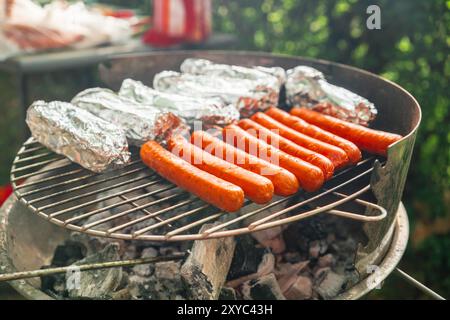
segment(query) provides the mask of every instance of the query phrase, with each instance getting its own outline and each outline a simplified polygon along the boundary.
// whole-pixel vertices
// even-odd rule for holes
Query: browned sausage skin
[[[169,150],[200,169],[238,186],[243,190],[246,197],[258,204],[263,204],[268,202],[272,199],[274,191],[274,187],[271,181],[264,177],[235,165],[204,151],[200,148],[195,146],[178,134],[168,140],[168,146]]]
[[[271,181],[274,187],[274,193],[281,196],[288,196],[297,192],[299,188],[299,183],[295,175],[285,169],[258,158],[228,144],[204,131],[195,131],[191,137],[191,141],[193,144],[214,155],[229,162],[267,178]]]
[[[308,191],[316,191],[321,187],[324,181],[324,176],[322,171],[317,167],[298,158],[292,156],[271,146],[255,137],[236,125],[228,125],[223,130],[223,137],[224,141],[250,154],[257,156],[262,159],[278,165],[293,173],[297,178],[300,184],[300,187]]]
[[[400,135],[372,129],[356,124],[345,121],[304,108],[296,108],[291,109],[291,114],[303,119],[308,122],[331,132],[353,142],[355,144],[360,148],[368,152],[382,155],[386,155],[389,146],[403,137]]]
[[[334,134],[319,127],[309,123],[298,117],[292,115],[278,108],[272,107],[267,110],[266,114],[278,121],[288,126],[297,131],[305,134],[314,138],[338,147],[345,151],[351,163],[354,164],[358,163],[361,159],[362,156],[360,151],[356,145],[348,140]]]
[[[295,130],[283,124],[269,116],[261,112],[258,116],[252,117],[252,120],[269,129],[278,131],[281,136],[307,149],[309,149],[317,153],[321,154],[330,159],[336,169],[340,168],[346,165],[349,161],[347,154],[340,148],[322,141],[316,139]]]
[[[334,166],[330,160],[324,156],[311,150],[305,148],[296,144],[290,140],[287,139],[249,119],[244,119],[239,121],[238,125],[251,134],[265,141],[269,144],[289,154],[312,164],[320,168],[324,175],[326,180],[332,177],[334,170]],[[256,116],[260,113],[258,113],[253,116]]]
[[[238,211],[242,206],[244,202],[244,193],[242,189],[235,185],[217,177],[199,169],[173,154],[154,141],[149,141],[140,148],[140,154],[142,161],[160,175],[181,188],[190,192],[207,202],[225,211],[230,212]]]

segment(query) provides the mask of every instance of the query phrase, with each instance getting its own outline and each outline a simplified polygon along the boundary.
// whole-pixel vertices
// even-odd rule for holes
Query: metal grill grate
[[[244,207],[238,213],[225,213],[161,178],[140,161],[137,150],[132,150],[132,161],[125,168],[101,174],[91,172],[50,151],[30,137],[24,144],[17,154],[12,167],[11,179],[15,193],[33,212],[53,223],[72,230],[98,236],[130,240],[161,241],[176,241],[193,240],[232,236],[266,229],[300,220],[321,213],[326,213],[366,222],[382,220],[386,215],[385,209],[371,202],[359,199],[370,193],[369,179],[376,157],[367,157],[355,166],[339,171],[319,191],[312,193],[301,192],[288,197],[276,197],[267,205],[257,205],[247,200]],[[341,210],[337,207],[350,202],[363,207],[370,207],[379,211],[379,215],[371,216]],[[198,231],[203,223],[219,222],[215,226],[199,234]],[[348,194],[342,190],[362,186]]]

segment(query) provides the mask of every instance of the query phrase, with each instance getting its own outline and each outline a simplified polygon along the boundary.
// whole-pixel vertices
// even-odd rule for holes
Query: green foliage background
[[[321,58],[352,65],[374,72],[398,83],[413,94],[422,106],[423,118],[410,168],[404,199],[412,224],[412,239],[401,267],[448,298],[450,294],[450,135],[449,87],[450,67],[449,49],[450,0],[400,0],[394,1],[350,0],[214,0],[214,27],[216,31],[237,34],[239,41],[235,49],[256,50]],[[17,118],[17,95],[13,92],[14,78],[0,74],[0,133],[0,184],[8,182],[9,166],[20,141],[18,127],[10,122]],[[44,79],[40,77],[34,79],[32,89],[34,97],[43,98],[47,95],[54,97],[70,97],[77,89],[83,76],[82,73],[69,78],[64,74],[53,74]],[[392,275],[382,290],[371,294],[369,298],[424,298],[426,297]],[[365,25],[367,17],[366,8],[375,3],[381,8],[381,30],[368,30]],[[131,1],[115,0],[107,2],[141,9],[149,13],[149,1]]]
[[[450,296],[450,231],[448,227],[450,216],[450,129],[449,92],[450,63],[449,52],[450,1],[440,1],[402,0],[398,1],[346,0],[328,0],[324,1],[266,0],[262,1],[246,0],[234,1],[216,0],[215,24],[217,30],[239,35],[239,48],[313,57],[331,60],[356,66],[376,73],[398,83],[413,94],[422,106],[423,118],[411,165],[404,198],[413,226],[418,224],[434,226],[422,237],[423,241],[418,240],[411,243],[402,264],[407,271],[448,297]],[[416,298],[424,297],[392,276],[385,289],[374,293],[371,297],[397,298],[402,297]],[[381,30],[367,30],[366,25],[366,7],[376,3],[381,9]],[[417,232],[412,232],[412,236],[420,236]],[[438,223],[433,221],[440,216]]]

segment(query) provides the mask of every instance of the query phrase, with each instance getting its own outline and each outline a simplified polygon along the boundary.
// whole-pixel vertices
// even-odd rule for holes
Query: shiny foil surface
[[[173,131],[181,131],[186,129],[186,126],[182,120],[171,112],[164,112],[156,108],[147,106],[118,95],[114,92],[108,89],[100,88],[92,88],[81,92],[72,99],[73,104],[95,115],[104,120],[123,128],[130,144],[139,146],[149,140],[155,140],[163,143],[172,135]]]
[[[130,99],[142,104],[152,106],[162,111],[171,112],[186,121],[189,125],[193,126],[195,121],[201,121],[205,127],[216,125],[226,125],[239,120],[239,112],[233,104],[228,104],[219,98],[212,98],[190,97],[177,94],[158,91],[146,86],[142,82],[129,79],[125,79],[122,84],[119,93],[120,96]]]
[[[377,111],[373,103],[362,97],[344,88],[329,83],[321,72],[313,68],[306,66],[298,66],[287,71],[286,89],[287,103],[294,106],[304,106],[329,115],[351,122],[366,126],[376,117]]]
[[[130,153],[128,149],[128,144],[123,130],[117,126],[101,119],[92,114],[69,103],[56,101],[51,102],[37,101],[28,108],[26,121],[34,138],[39,142],[51,150],[59,154],[63,155],[87,169],[96,172],[102,172],[106,170],[123,167],[130,159]]]
[[[247,117],[256,112],[264,110],[278,103],[279,92],[278,81],[275,77],[270,76],[271,82],[267,82],[266,78],[258,80],[225,77],[212,75],[200,75],[170,71],[164,71],[155,75],[153,85],[156,90],[171,93],[179,94],[184,96],[200,98],[220,98],[225,104],[233,104],[239,110],[241,117]]]
[[[225,77],[240,79],[244,79],[264,81],[266,82],[268,86],[273,86],[274,90],[279,90],[281,85],[286,81],[286,73],[284,69],[280,67],[266,67],[262,66],[248,67],[215,63],[205,59],[189,58],[184,60],[180,67],[181,72],[200,75],[205,75]],[[278,89],[274,83],[275,78],[278,82]]]

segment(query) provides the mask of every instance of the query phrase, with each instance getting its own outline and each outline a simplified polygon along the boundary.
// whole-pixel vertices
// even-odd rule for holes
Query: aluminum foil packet
[[[72,99],[72,104],[124,129],[130,144],[139,146],[150,140],[155,140],[164,144],[174,132],[183,132],[187,130],[187,125],[178,117],[172,113],[161,111],[155,108],[140,104],[134,101],[118,95],[114,92],[108,89],[100,88],[93,88],[82,91]]]
[[[119,93],[120,96],[130,99],[142,104],[153,106],[159,110],[167,112],[171,112],[184,120],[192,127],[196,121],[201,121],[201,123],[207,127],[218,125],[226,125],[239,120],[239,112],[233,104],[226,104],[221,99],[215,98],[210,98],[206,99],[199,97],[189,97],[176,94],[158,91],[151,88],[138,81],[130,79],[125,79],[122,83]]]
[[[270,87],[265,80],[255,80],[225,77],[209,75],[199,75],[169,71],[163,71],[154,76],[153,86],[156,90],[171,93],[179,94],[184,96],[209,99],[212,98],[220,98],[224,103],[235,105],[242,117],[247,117],[258,111],[262,111],[270,107],[278,104],[279,91],[277,81],[273,76]]]
[[[28,108],[26,121],[34,138],[39,142],[51,150],[59,154],[63,155],[87,169],[96,172],[102,172],[106,170],[120,168],[130,161],[130,154],[125,133],[120,127],[105,121],[82,109],[76,107],[70,103],[55,101],[49,103],[42,101],[36,101]]]
[[[298,105],[305,106],[320,112],[326,114],[351,122],[366,126],[368,126],[370,122],[374,120],[377,114],[377,110],[373,104],[365,98],[358,95],[344,88],[329,83],[321,72],[313,68],[306,66],[298,66],[287,71],[286,89],[287,103],[291,105]]]
[[[275,78],[278,82],[278,91],[285,82],[286,78],[286,73],[284,69],[280,67],[266,67],[262,66],[248,67],[215,63],[205,59],[193,58],[189,58],[184,60],[180,67],[181,72],[193,74],[226,77],[241,79],[257,80],[266,81],[269,86],[273,85]]]

